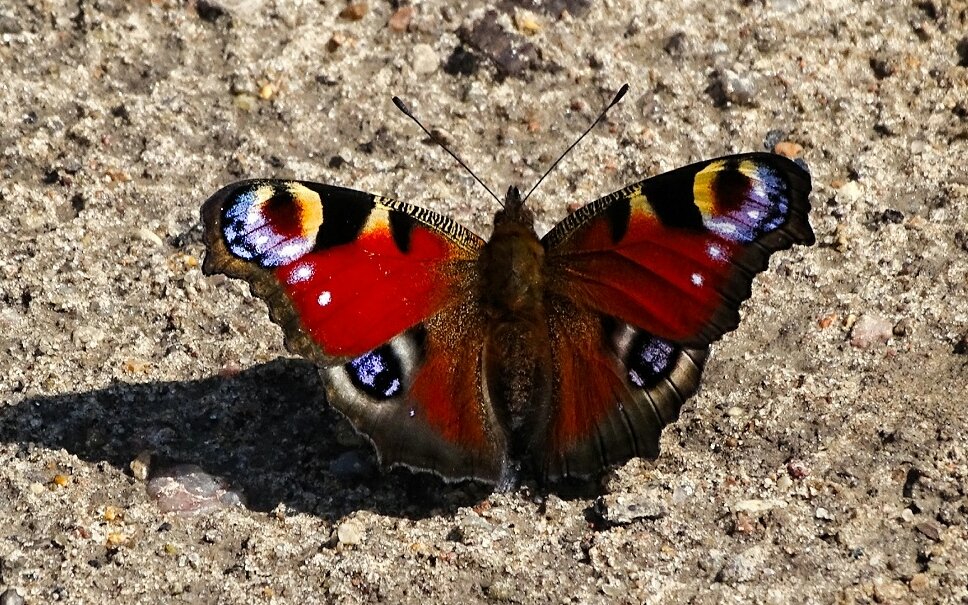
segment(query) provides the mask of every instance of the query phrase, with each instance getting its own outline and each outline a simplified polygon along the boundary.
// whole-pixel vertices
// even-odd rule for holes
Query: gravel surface
[[[965,1],[747,0],[662,2],[566,0],[445,3],[217,0],[0,0],[0,488],[0,603],[473,603],[966,603],[968,592],[968,5]],[[380,473],[369,450],[324,402],[314,368],[283,351],[281,334],[243,283],[202,276],[198,208],[206,197],[228,181],[255,176],[300,177],[386,194],[446,212],[485,235],[496,204],[391,105],[398,94],[497,190],[531,184],[625,81],[632,92],[531,198],[544,231],[574,207],[642,177],[715,155],[783,146],[807,160],[814,176],[813,221],[819,244],[779,254],[756,282],[740,328],[716,345],[702,389],[664,434],[658,461],[634,460],[609,475],[599,494],[540,493],[533,485],[505,495],[400,471]]]

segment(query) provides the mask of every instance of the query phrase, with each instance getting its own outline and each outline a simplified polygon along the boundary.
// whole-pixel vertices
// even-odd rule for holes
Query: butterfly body
[[[737,326],[739,304],[750,296],[752,280],[776,250],[814,242],[808,219],[809,174],[787,159],[760,152],[701,162],[637,183],[582,207],[541,238],[534,230],[534,215],[512,186],[486,242],[445,217],[405,203],[347,189],[310,182],[261,180],[238,182],[219,191],[202,208],[208,250],[204,269],[247,280],[285,332],[288,348],[321,364],[330,403],[373,443],[382,462],[434,472],[447,479],[470,478],[506,486],[522,471],[539,479],[590,478],[635,456],[657,457],[660,430],[677,417],[683,402],[696,391],[709,344]]]

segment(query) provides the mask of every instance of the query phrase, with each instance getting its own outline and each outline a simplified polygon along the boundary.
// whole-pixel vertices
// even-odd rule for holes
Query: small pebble
[[[667,515],[667,507],[666,502],[670,496],[663,489],[652,487],[641,493],[609,494],[599,498],[596,504],[596,509],[602,519],[611,524],[623,525],[644,519],[656,519]]]
[[[127,541],[127,537],[123,533],[119,532],[109,532],[106,539],[105,546],[109,549],[117,549],[124,545]]]
[[[803,461],[798,459],[788,461],[786,468],[787,472],[791,478],[798,480],[803,479],[809,475],[809,469]]]
[[[239,109],[246,112],[251,112],[257,107],[256,98],[255,96],[248,94],[236,94],[233,99],[233,104]]]
[[[270,82],[261,86],[258,93],[259,98],[263,100],[269,100],[274,97],[276,93],[276,89]]]
[[[803,150],[802,146],[796,143],[788,141],[781,141],[775,145],[773,149],[774,153],[781,155],[790,159],[795,159],[801,156]]]
[[[494,582],[487,586],[485,592],[490,599],[498,601],[509,601],[515,598],[517,592],[512,584],[508,580],[502,579]]]
[[[122,368],[126,373],[133,374],[147,374],[151,367],[150,362],[139,358],[128,358],[123,361]]]
[[[730,508],[735,512],[742,512],[754,514],[758,514],[766,512],[775,508],[783,508],[787,506],[786,501],[775,499],[749,499],[738,502]]]
[[[928,575],[924,573],[918,573],[911,577],[909,584],[910,588],[914,593],[922,592],[929,587],[930,581]]]
[[[335,32],[330,38],[327,42],[325,47],[328,52],[334,52],[347,43],[347,37],[343,34],[339,32]]]
[[[834,516],[824,507],[818,507],[815,511],[815,518],[822,520],[830,521],[834,520]]]
[[[837,197],[838,201],[853,202],[859,200],[862,194],[861,188],[857,181],[849,181],[837,190]]]
[[[915,526],[918,531],[925,536],[934,541],[937,542],[941,541],[941,531],[939,525],[933,521],[927,521],[925,522],[919,523]]]
[[[676,32],[669,37],[663,46],[663,50],[670,56],[676,58],[684,56],[688,51],[688,38],[684,32]]]
[[[357,21],[363,19],[368,11],[368,5],[364,2],[356,2],[348,5],[339,13],[340,17],[347,20]]]
[[[159,508],[164,512],[174,512],[186,514],[198,514],[212,512],[219,509],[242,506],[243,500],[241,493],[231,489],[227,481],[221,478],[207,473],[196,465],[184,464],[169,468],[147,483],[147,493],[157,501]]]
[[[150,451],[143,451],[136,456],[136,458],[129,463],[129,467],[134,477],[140,481],[144,481],[147,480],[149,474],[152,454]]]
[[[826,329],[835,323],[838,318],[838,315],[833,313],[825,316],[818,320],[818,327],[821,329]]]
[[[95,349],[99,346],[106,336],[104,331],[94,326],[80,326],[74,330],[71,337],[73,343],[76,348],[88,350]]]
[[[16,588],[8,587],[0,596],[0,605],[24,605],[25,601]]]
[[[364,531],[361,525],[356,521],[351,519],[343,522],[338,526],[336,533],[339,544],[344,545],[358,545],[362,542]]]
[[[904,318],[894,325],[892,332],[893,331],[894,336],[902,337],[910,335],[911,331],[911,322],[908,318]]]
[[[741,74],[731,69],[719,69],[714,72],[711,82],[706,91],[713,99],[717,106],[724,107],[731,104],[748,106],[753,105],[759,91],[755,76],[750,74]]]
[[[764,552],[762,548],[755,546],[730,558],[717,575],[717,580],[725,584],[731,585],[750,581],[756,577],[758,571],[763,567],[764,559]]]
[[[407,30],[414,14],[414,9],[412,5],[405,5],[397,9],[390,18],[388,22],[388,27],[393,31],[401,33]]]
[[[876,344],[882,344],[887,342],[893,335],[893,327],[891,323],[881,317],[873,315],[862,315],[853,326],[851,330],[850,344],[854,347],[864,349]]]
[[[607,596],[614,599],[617,599],[628,594],[628,589],[622,581],[616,578],[612,578],[601,586],[602,592]]]
[[[430,45],[424,44],[416,44],[412,50],[412,66],[415,73],[423,75],[429,74],[435,72],[439,66],[439,59],[435,51]]]
[[[533,35],[541,31],[542,27],[534,14],[529,11],[522,10],[515,13],[514,18],[515,25],[518,31],[526,35]]]

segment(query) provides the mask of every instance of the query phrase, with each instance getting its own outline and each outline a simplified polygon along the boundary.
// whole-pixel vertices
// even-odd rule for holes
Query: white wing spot
[[[760,211],[756,210],[751,210],[747,212],[747,216],[752,219],[757,220],[759,219],[761,215]]]
[[[322,291],[324,292],[320,293],[317,299],[318,304],[323,307],[327,306],[332,300],[332,296],[331,292],[327,291]]]
[[[311,265],[304,264],[297,267],[290,275],[290,283],[300,283],[309,280],[313,275],[313,271]]]
[[[724,252],[722,248],[715,244],[709,244],[707,248],[707,252],[710,258],[717,259],[722,259],[724,255]]]
[[[702,275],[698,273],[693,273],[691,276],[691,282],[696,286],[702,286],[704,282],[704,279]]]

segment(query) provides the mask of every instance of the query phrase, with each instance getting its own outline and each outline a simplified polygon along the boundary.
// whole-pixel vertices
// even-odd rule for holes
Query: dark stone
[[[214,22],[223,17],[229,17],[230,15],[226,9],[219,3],[211,0],[197,0],[196,5],[196,12],[202,20],[209,22]]]
[[[894,209],[887,209],[882,212],[880,219],[882,223],[900,224],[904,219],[904,215],[901,211]]]
[[[959,59],[957,64],[962,67],[968,67],[968,36],[964,36],[957,44],[956,47],[956,51]]]
[[[457,34],[462,42],[477,51],[492,62],[501,76],[520,77],[527,71],[535,69],[539,64],[536,47],[519,35],[508,31],[498,22],[498,12],[489,11],[470,27],[462,27]]]
[[[683,32],[677,32],[668,38],[662,49],[671,57],[680,58],[685,54],[687,49],[687,35]]]
[[[875,77],[879,80],[887,78],[891,76],[895,73],[896,69],[893,63],[886,59],[874,57],[870,59],[869,64],[874,73]]]

